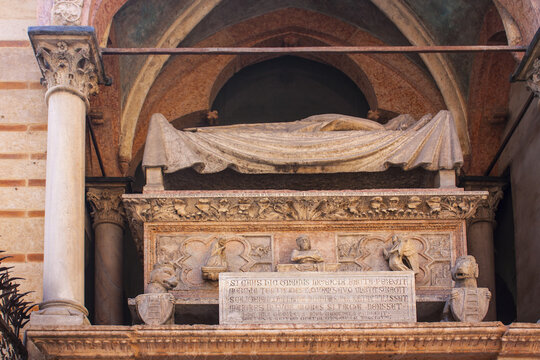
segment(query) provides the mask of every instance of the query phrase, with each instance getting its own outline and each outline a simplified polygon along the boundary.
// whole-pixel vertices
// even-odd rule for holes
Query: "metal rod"
[[[508,132],[494,157],[484,174],[484,176],[489,176],[489,175],[495,166],[505,148],[509,142],[515,131],[523,118],[535,96],[534,97],[534,93],[531,92],[526,102],[522,108],[511,128]]]
[[[102,55],[240,55],[263,54],[300,54],[323,53],[352,54],[386,54],[409,53],[462,53],[485,52],[525,52],[528,47],[522,46],[496,45],[472,45],[470,46],[332,46],[310,47],[221,47],[199,48],[101,48]]]
[[[103,176],[106,176],[103,163],[102,160],[101,155],[95,136],[91,123],[88,116],[86,116],[86,122],[89,133],[91,138],[92,144],[95,150],[100,170]]]

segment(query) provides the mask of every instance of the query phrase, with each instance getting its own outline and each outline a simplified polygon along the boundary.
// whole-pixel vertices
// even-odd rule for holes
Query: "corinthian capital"
[[[486,221],[495,222],[495,214],[497,210],[500,201],[503,197],[503,190],[501,186],[493,186],[486,189],[489,193],[488,198],[479,203],[475,217],[471,220],[476,221]]]
[[[462,179],[461,184],[466,190],[475,191],[488,191],[489,194],[487,198],[482,200],[479,202],[474,216],[466,220],[470,226],[471,225],[476,222],[480,222],[485,221],[495,223],[495,215],[499,204],[504,194],[504,189],[507,183],[506,180],[497,178],[483,178],[470,177]]]
[[[87,192],[87,199],[92,209],[91,214],[93,221],[93,225],[94,227],[102,223],[113,223],[123,227],[124,225],[125,214],[122,202],[122,196],[124,193],[124,188],[89,188]]]
[[[108,83],[104,70],[93,28],[89,27],[52,27],[29,27],[29,34],[34,50],[37,61],[43,76],[42,82],[47,85],[49,91],[56,89],[61,89],[75,93],[88,102],[88,96],[97,93],[99,84],[104,84]]]

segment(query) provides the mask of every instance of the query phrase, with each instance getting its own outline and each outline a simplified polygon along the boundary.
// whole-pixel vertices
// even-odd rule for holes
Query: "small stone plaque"
[[[219,278],[219,310],[220,324],[228,325],[241,324],[302,324],[404,322],[416,322],[416,309],[414,276],[413,272],[374,272],[337,273],[319,272],[285,273],[220,273]]]

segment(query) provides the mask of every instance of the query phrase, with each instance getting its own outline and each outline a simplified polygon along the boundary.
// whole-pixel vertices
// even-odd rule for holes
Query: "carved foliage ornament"
[[[113,223],[122,226],[124,225],[125,214],[122,202],[123,189],[108,189],[90,188],[87,193],[87,199],[92,209],[91,213],[94,223],[94,227],[101,223]]]
[[[54,5],[51,12],[52,20],[53,25],[80,25],[80,20],[83,8],[84,0],[55,0]]]
[[[527,86],[538,98],[540,95],[540,58],[538,58],[534,60],[531,70],[528,72],[526,76],[527,80]]]
[[[164,198],[124,197],[124,203],[132,231],[134,235],[140,252],[142,252],[143,224],[149,222],[217,221],[293,221],[297,220],[310,221],[392,220],[419,219],[433,220],[442,219],[467,219],[475,214],[479,202],[486,199],[486,195],[472,194],[435,196],[427,195],[373,196],[315,196],[309,197],[299,196],[239,197],[168,197]]]
[[[90,95],[96,94],[98,90],[98,77],[96,65],[92,61],[90,45],[82,41],[51,41],[40,41],[36,49],[36,56],[44,77],[43,81],[49,89],[56,86],[65,86],[71,88],[78,93],[86,98]]]

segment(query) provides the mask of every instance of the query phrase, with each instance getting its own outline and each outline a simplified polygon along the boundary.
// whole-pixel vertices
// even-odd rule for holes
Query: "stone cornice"
[[[92,209],[91,214],[93,221],[93,225],[94,227],[102,223],[112,223],[123,227],[125,222],[125,214],[122,202],[122,196],[124,193],[124,188],[113,188],[109,189],[105,188],[89,188],[87,192],[87,199]]]
[[[123,196],[123,202],[138,249],[142,249],[143,224],[155,222],[213,222],[301,221],[365,221],[420,220],[464,220],[475,215],[478,205],[489,197],[486,191],[476,191],[424,189],[418,190],[360,191],[257,191],[233,192],[181,192],[167,191],[149,194],[131,194]]]
[[[344,325],[323,326],[311,325],[277,325],[241,326],[195,325],[132,326],[66,327],[45,328],[31,327],[27,332],[27,337],[43,353],[52,358],[89,359],[98,355],[104,359],[123,358],[136,359],[149,358],[157,356],[161,359],[207,358],[217,356],[231,358],[235,356],[255,358],[259,355],[270,356],[305,356],[319,354],[329,355],[380,356],[395,356],[413,355],[417,359],[426,358],[449,359],[457,357],[478,358],[495,358],[500,354],[525,357],[537,355],[540,347],[540,324],[513,324],[507,327],[498,322],[481,323],[439,323]]]
[[[89,27],[55,26],[47,26],[45,27],[30,27],[28,31],[35,55],[43,77],[42,81],[48,88],[47,96],[55,90],[62,90],[74,93],[82,98],[88,104],[88,96],[97,93],[99,84],[107,84],[111,81],[106,78],[99,50],[93,28]]]

